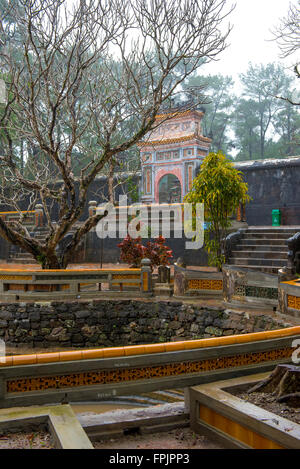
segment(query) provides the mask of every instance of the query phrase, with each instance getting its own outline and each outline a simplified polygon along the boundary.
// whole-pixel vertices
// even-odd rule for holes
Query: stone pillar
[[[151,263],[149,259],[145,258],[146,259],[142,259],[141,266],[141,293],[151,295],[152,293],[152,276]]]
[[[289,281],[298,278],[298,275],[291,273],[290,269],[286,268],[283,268],[278,270],[278,311],[282,314],[288,314],[288,309],[287,298],[288,296],[286,292],[281,286],[281,282]]]
[[[182,297],[184,296],[187,289],[187,281],[185,275],[186,270],[185,269],[185,264],[180,260],[182,259],[178,259],[176,263],[174,265],[174,296],[178,297]]]
[[[93,201],[89,201],[88,206],[89,204],[89,210],[88,208],[89,213],[89,217],[91,217],[95,215],[96,213],[97,201],[91,200]]]
[[[43,205],[41,204],[37,204],[35,207],[35,225],[36,227],[40,227],[43,226],[43,215],[44,217]]]
[[[161,264],[158,268],[158,283],[170,283],[170,267],[162,265]]]

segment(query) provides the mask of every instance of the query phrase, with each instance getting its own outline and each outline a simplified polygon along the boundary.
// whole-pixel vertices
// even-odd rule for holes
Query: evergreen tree
[[[235,97],[232,93],[232,89],[234,84],[232,77],[228,76],[216,75],[201,76],[194,74],[185,81],[183,86],[185,90],[193,90],[197,95],[197,88],[202,94],[205,89],[205,101],[202,107],[206,112],[202,121],[203,131],[204,136],[212,138],[211,150],[216,151],[221,150],[226,153],[232,149],[232,142],[228,133],[232,121]]]
[[[251,111],[254,119],[256,117],[258,124],[259,144],[260,146],[259,155],[260,159],[265,157],[265,149],[268,136],[268,131],[270,131],[276,115],[283,107],[282,102],[275,97],[280,94],[289,87],[291,80],[285,73],[282,67],[271,63],[266,65],[261,64],[254,66],[251,63],[246,73],[240,75],[241,81],[244,87],[243,96],[251,100]],[[255,101],[255,106],[252,105]]]

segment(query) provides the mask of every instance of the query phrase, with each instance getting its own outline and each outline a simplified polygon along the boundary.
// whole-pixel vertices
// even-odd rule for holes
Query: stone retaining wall
[[[266,315],[250,315],[246,313],[240,313],[215,307],[209,307],[201,308],[179,302],[164,301],[152,302],[132,300],[112,300],[108,299],[85,302],[52,302],[40,304],[26,303],[0,304],[0,339],[4,340],[7,346],[48,348],[53,347],[92,347],[119,346],[193,339],[245,333],[257,332],[285,327],[288,325],[277,321]]]

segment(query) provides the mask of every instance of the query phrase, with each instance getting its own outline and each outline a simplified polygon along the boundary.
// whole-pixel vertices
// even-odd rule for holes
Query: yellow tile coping
[[[107,271],[112,273],[117,272],[126,272],[129,276],[132,271],[132,273],[136,272],[140,272],[142,270],[139,268],[124,268],[120,269],[49,269],[45,270],[41,269],[32,269],[28,270],[20,269],[0,269],[0,272],[20,272],[25,275],[29,275],[31,273],[35,274],[37,273],[39,274],[44,273],[46,274],[50,272],[60,272],[58,273],[67,272],[73,273],[92,272],[103,272],[101,271],[107,272]]]
[[[300,278],[295,279],[293,280],[280,282],[280,283],[287,284],[300,287]]]
[[[35,213],[35,210],[31,210],[33,211],[9,211],[0,212],[0,215],[5,214],[23,213]]]
[[[110,347],[98,349],[73,350],[69,351],[21,355],[1,357],[0,363],[0,367],[14,366],[45,363],[105,358],[111,358],[116,357],[168,352],[172,351],[189,350],[200,348],[230,345],[242,343],[253,342],[263,340],[268,340],[283,337],[298,335],[300,334],[300,326],[294,326],[292,327],[268,331],[219,337],[173,342],[116,347]]]

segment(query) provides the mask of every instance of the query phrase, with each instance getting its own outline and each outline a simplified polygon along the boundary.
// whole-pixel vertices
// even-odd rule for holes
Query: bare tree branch
[[[36,259],[43,259],[43,267],[64,268],[81,239],[99,220],[99,215],[78,224],[86,207],[90,188],[97,175],[110,166],[112,178],[115,160],[130,149],[157,125],[155,118],[163,104],[179,91],[181,83],[203,63],[216,59],[226,47],[231,26],[226,24],[233,7],[227,7],[227,0],[100,0],[78,0],[71,2],[64,0],[20,0],[9,7],[9,14],[14,20],[13,27],[8,22],[7,10],[0,17],[0,27],[3,34],[0,51],[0,66],[5,79],[8,97],[6,105],[0,108],[0,177],[4,184],[0,192],[0,203],[16,207],[27,201],[28,206],[36,201],[43,205],[49,232],[44,244],[19,231],[20,227],[6,226],[4,220],[0,221],[0,234],[13,243],[32,253]],[[71,230],[71,239],[59,256],[56,249]],[[76,175],[78,159],[81,155],[85,161]],[[7,194],[13,186],[15,191],[13,199]],[[19,161],[22,147],[22,165]]]

